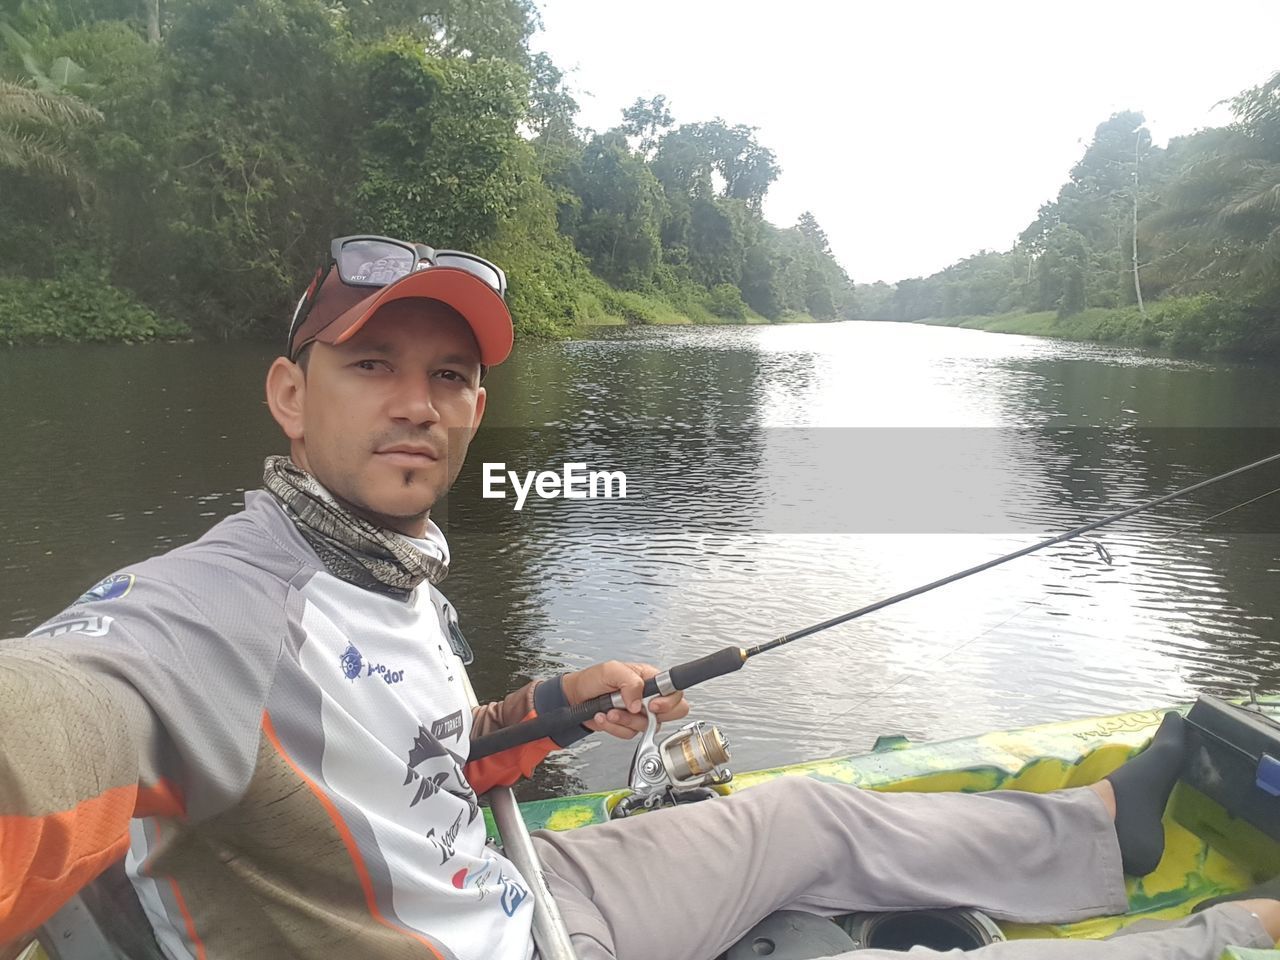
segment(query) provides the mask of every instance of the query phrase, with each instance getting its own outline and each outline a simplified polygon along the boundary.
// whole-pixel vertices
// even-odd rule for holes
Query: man
[[[263,490],[196,542],[113,574],[24,640],[0,647],[0,942],[44,921],[69,896],[121,857],[155,938],[169,958],[290,957],[525,959],[531,954],[531,904],[525,878],[486,841],[475,793],[528,774],[547,753],[586,733],[530,744],[468,765],[469,739],[549,709],[619,690],[629,708],[597,715],[588,727],[627,737],[643,726],[640,688],[654,667],[612,662],[531,685],[473,712],[468,705],[457,615],[436,587],[450,562],[446,541],[428,513],[456,477],[485,409],[484,370],[508,357],[513,342],[502,271],[478,257],[380,238],[340,238],[295,312],[286,352],[267,373],[267,405],[290,443],[290,456],[267,459]],[[879,794],[792,777],[729,798],[537,839],[538,849],[581,960],[657,956],[709,960],[770,911],[789,906],[829,915],[854,910],[970,905],[1015,920],[1068,920],[1125,909],[1122,873],[1152,870],[1161,853],[1160,816],[1181,760],[1181,721],[1171,715],[1151,748],[1099,785],[1048,796]],[[1218,906],[1174,927],[1097,943],[1023,942],[987,948],[992,955],[1214,958],[1226,942],[1268,947],[1280,933],[1280,902],[1252,900]],[[688,712],[679,693],[650,700],[648,708],[667,720]],[[389,285],[359,266],[378,259],[405,264]]]

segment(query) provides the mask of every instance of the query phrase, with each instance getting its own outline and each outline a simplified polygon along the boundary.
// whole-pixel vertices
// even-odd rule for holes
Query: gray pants
[[[715,800],[562,833],[541,832],[534,837],[550,888],[565,918],[580,960],[712,960],[772,910],[796,909],[827,916],[848,912],[974,906],[998,919],[1032,922],[1065,922],[1127,910],[1117,839],[1104,805],[1092,790],[1079,789],[1041,795],[1006,790],[985,794],[881,793],[789,776],[723,800]],[[1225,945],[1272,947],[1258,919],[1238,905],[1224,905],[1172,924],[1144,925],[1103,941],[1025,940],[995,944],[969,954],[987,960],[1154,960],[1215,960]],[[866,949],[845,955],[847,960],[894,960],[900,953]],[[943,956],[919,948],[911,956]]]

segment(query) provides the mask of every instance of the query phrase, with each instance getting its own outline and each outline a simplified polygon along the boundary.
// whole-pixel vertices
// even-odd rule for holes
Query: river
[[[730,644],[751,644],[829,617],[1280,448],[1280,368],[1260,364],[1170,359],[1133,351],[948,328],[872,323],[753,327],[607,329],[573,342],[520,345],[511,361],[491,372],[487,419],[454,495],[438,512],[456,555],[445,589],[478,656],[472,673],[481,696],[497,697],[526,678],[611,657],[673,664]],[[742,672],[692,691],[697,713],[726,729],[739,770],[868,749],[879,733],[927,739],[1186,700],[1201,691],[1236,694],[1275,688],[1280,677],[1280,494],[1205,520],[1280,486],[1274,466],[1097,534],[1096,543],[1067,543],[753,660]],[[240,506],[244,490],[258,485],[263,455],[284,449],[262,401],[262,377],[274,350],[260,343],[56,347],[0,352],[5,468],[0,477],[0,628],[15,636],[31,629],[114,568],[188,541]],[[575,463],[627,474],[627,498],[495,500],[481,497],[484,461],[523,473]],[[631,747],[594,737],[545,765],[525,796],[622,784]]]

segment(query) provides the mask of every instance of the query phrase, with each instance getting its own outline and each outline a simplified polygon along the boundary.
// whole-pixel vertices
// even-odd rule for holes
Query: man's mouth
[[[396,466],[409,467],[425,467],[439,460],[439,455],[433,447],[427,445],[411,444],[396,444],[378,450],[375,455]]]

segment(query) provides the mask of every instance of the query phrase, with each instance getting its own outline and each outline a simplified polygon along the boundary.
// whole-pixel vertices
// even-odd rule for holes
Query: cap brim
[[[382,306],[395,300],[410,298],[425,298],[441,301],[458,312],[470,325],[479,347],[481,364],[492,366],[503,362],[511,353],[514,337],[512,319],[503,299],[486,283],[465,270],[449,267],[432,267],[411,273],[393,283],[379,289],[376,294],[348,309],[315,337],[322,342],[340,344],[354,336]]]

